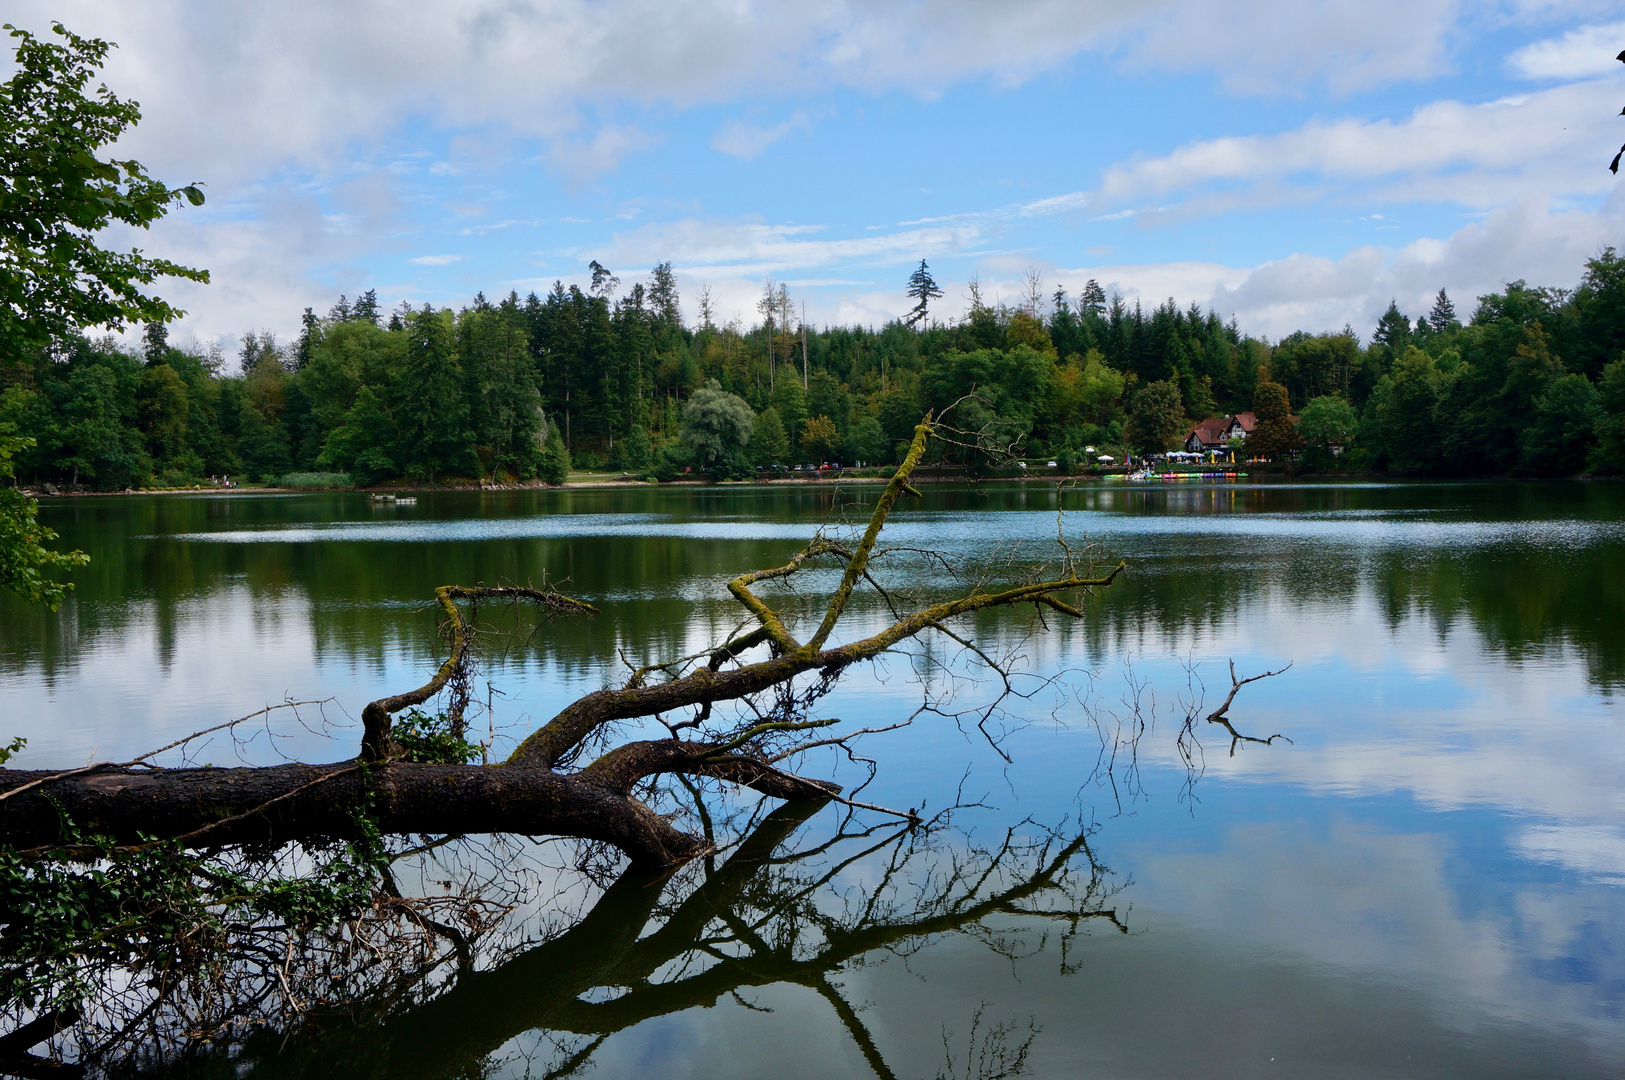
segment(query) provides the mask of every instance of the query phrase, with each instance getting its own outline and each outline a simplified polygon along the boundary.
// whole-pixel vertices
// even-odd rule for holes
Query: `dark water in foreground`
[[[1004,861],[985,909],[959,898],[950,875],[911,879],[885,912],[851,912],[852,899],[886,880],[888,851],[859,854],[808,891],[802,915],[747,925],[790,880],[717,871],[712,898],[671,949],[633,901],[611,895],[597,914],[641,942],[646,962],[593,970],[604,950],[569,940],[457,989],[438,1012],[399,1017],[401,1075],[455,1075],[483,1056],[488,1075],[541,1075],[578,1053],[604,1076],[774,1077],[978,1075],[964,1057],[1026,1045],[1033,1076],[1615,1076],[1625,1072],[1625,751],[1617,693],[1625,684],[1625,487],[1609,485],[1392,485],[1110,487],[936,487],[897,514],[888,538],[977,559],[1047,544],[1064,500],[1067,532],[1131,560],[1128,573],[1076,624],[1019,643],[1032,620],[1016,615],[979,624],[984,641],[1022,650],[1029,671],[1070,674],[1014,711],[1006,764],[977,734],[933,718],[868,744],[883,768],[864,797],[899,807],[980,800],[961,820],[984,849],[1083,816],[1101,873],[1062,896],[1023,892],[1067,839]],[[415,684],[437,659],[430,591],[440,583],[556,580],[605,612],[596,622],[569,622],[486,666],[497,745],[617,674],[619,650],[635,661],[698,649],[739,621],[721,581],[784,560],[819,524],[860,519],[875,489],[779,488],[425,494],[414,507],[375,507],[352,495],[87,498],[46,502],[41,516],[94,560],[56,617],[0,601],[0,735],[29,737],[23,768],[130,756],[284,696],[332,697],[354,717],[367,699]],[[1246,688],[1233,714],[1244,731],[1292,739],[1228,755],[1212,734],[1192,797],[1175,746],[1179,699],[1196,673],[1212,705],[1230,658],[1244,675],[1293,663],[1286,675]],[[915,672],[965,706],[978,691],[933,666],[935,654],[852,673],[820,707],[857,725],[896,722],[920,700]],[[287,728],[284,740],[208,746],[199,761],[348,758],[357,732],[335,706],[330,732]],[[1128,715],[1134,684],[1152,727],[1139,743],[1139,775],[1092,776],[1102,744],[1094,722]],[[810,849],[838,825],[827,810],[778,850]],[[1073,921],[1035,913],[1068,909],[1116,914]],[[853,614],[854,631],[880,622],[869,601]]]

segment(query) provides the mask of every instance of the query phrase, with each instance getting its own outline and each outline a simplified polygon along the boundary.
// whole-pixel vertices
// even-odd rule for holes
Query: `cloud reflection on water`
[[[1059,994],[1068,1011],[1045,1018],[1047,1049],[1121,1075],[1244,1075],[1272,1054],[1308,1073],[1427,1072],[1393,1055],[1410,1052],[1448,1074],[1537,1072],[1543,1059],[1583,1076],[1625,1056],[1617,1030],[1625,988],[1625,746],[1617,739],[1625,634],[1619,627],[1625,535],[1617,491],[1529,504],[1526,490],[1344,486],[1330,492],[1098,492],[1067,528],[1132,557],[1131,570],[1079,625],[1063,626],[1024,645],[1035,669],[1090,668],[1110,699],[1129,657],[1168,700],[1190,660],[1213,688],[1231,657],[1244,674],[1295,661],[1289,675],[1248,689],[1234,715],[1245,731],[1287,733],[1296,743],[1227,757],[1212,739],[1198,807],[1177,807],[1172,734],[1165,726],[1141,744],[1153,794],[1110,830],[1108,859],[1133,878],[1146,934],[1132,956],[1102,944],[1093,958],[1121,1001],[1089,982],[1023,971],[1021,983],[998,982],[1001,1009]],[[722,576],[789,552],[838,507],[810,504],[745,511],[738,501],[659,491],[616,510],[607,497],[564,503],[586,513],[546,513],[549,502],[466,505],[426,497],[412,520],[354,520],[349,504],[224,505],[207,520],[145,521],[119,539],[98,522],[90,580],[48,632],[17,620],[0,629],[5,670],[0,705],[43,762],[135,751],[283,696],[336,694],[352,713],[380,687],[401,684],[433,663],[432,617],[416,599],[442,580],[514,580],[569,573],[571,591],[605,607],[600,621],[553,627],[546,650],[488,664],[504,723],[544,716],[615,669],[617,649],[639,659],[694,649],[735,624]],[[1009,813],[1067,814],[1096,751],[1092,730],[1048,725],[1049,699],[1034,704],[1037,725],[1013,737],[1010,772],[984,747],[941,724],[888,736],[874,799],[902,806],[932,800],[973,761],[972,786]],[[1018,540],[1038,548],[1054,536],[1053,491],[973,495],[933,491],[887,535],[897,543],[925,541],[971,555]],[[830,713],[860,723],[908,708],[907,668],[897,659],[886,669],[853,671],[826,704]],[[876,1022],[904,1045],[936,1044],[938,1012],[901,1004]],[[986,995],[988,985],[952,950],[920,959],[942,965],[932,995]],[[702,1048],[730,1005],[665,1024]],[[890,967],[860,976],[870,999],[907,1000]],[[350,752],[338,743],[294,741],[288,751],[326,758]],[[1192,1037],[1168,1042],[1149,1023],[1177,1015]],[[998,641],[1025,632],[1008,619],[977,628]],[[863,601],[846,633],[874,626],[880,612]],[[628,1054],[661,1034],[639,1028],[620,1037]],[[802,1015],[791,991],[761,1000]],[[1092,791],[1084,807],[1111,814],[1104,792]],[[741,1076],[763,1060],[736,1048]],[[1212,1060],[1194,1056],[1203,1040],[1225,1049]]]

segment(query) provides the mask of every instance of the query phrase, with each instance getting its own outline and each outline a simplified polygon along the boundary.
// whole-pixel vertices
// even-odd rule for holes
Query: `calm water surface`
[[[976,844],[1083,817],[1120,929],[1096,919],[1076,936],[1017,901],[960,923],[901,912],[896,940],[859,940],[815,974],[768,971],[600,1025],[590,1057],[600,1076],[731,1077],[930,1076],[966,1072],[963,1049],[1005,1024],[1036,1076],[1619,1076],[1625,1069],[1625,750],[1617,692],[1625,685],[1625,488],[1614,485],[1241,485],[1132,490],[1094,485],[1063,493],[1036,485],[932,489],[896,515],[889,539],[978,559],[1044,549],[1064,506],[1067,532],[1131,563],[1127,574],[1075,624],[1024,641],[1032,620],[1008,615],[977,627],[990,644],[1021,649],[1028,670],[1069,675],[1007,720],[1009,765],[974,733],[934,719],[869,744],[884,767],[864,796],[890,805],[940,807],[962,794],[987,806],[964,816]],[[497,747],[616,673],[618,651],[635,660],[691,651],[738,621],[721,581],[743,569],[777,564],[820,526],[860,520],[875,489],[807,487],[424,494],[414,507],[373,506],[357,495],[81,498],[47,501],[41,517],[94,560],[57,616],[0,601],[0,735],[28,737],[24,768],[128,756],[285,696],[334,698],[327,729],[285,726],[246,745],[210,743],[197,760],[338,759],[352,755],[361,704],[420,681],[437,660],[430,592],[442,582],[553,582],[604,609],[598,621],[565,623],[484,666]],[[515,1015],[487,1037],[489,1075],[542,1075],[562,1035],[587,1027],[555,1009],[525,1020],[524,1003],[559,993],[558,958],[466,991],[468,1015]],[[1205,771],[1192,789],[1175,749],[1180,699],[1205,685],[1210,709],[1232,658],[1243,675],[1292,663],[1290,672],[1246,689],[1233,713],[1244,730],[1293,740],[1237,752],[1206,735]],[[901,660],[850,675],[822,705],[823,713],[869,724],[901,720],[920,699],[915,672],[963,705],[975,695],[927,663]],[[1093,718],[1126,717],[1135,688],[1151,728],[1139,742],[1140,774],[1092,775],[1102,745]],[[605,1010],[643,998],[626,986],[566,989],[571,1008]],[[417,1057],[420,1073],[449,1075],[468,1063],[439,1066],[432,1047]],[[842,882],[885,871],[869,859],[843,869]],[[854,631],[880,623],[870,602],[853,613]],[[274,1055],[250,1071],[276,1076]],[[819,818],[797,836],[816,843]]]

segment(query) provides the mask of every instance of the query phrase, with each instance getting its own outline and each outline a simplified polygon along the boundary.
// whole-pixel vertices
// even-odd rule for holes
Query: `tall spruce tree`
[[[301,329],[300,334],[288,363],[289,369],[296,372],[302,370],[309,364],[316,341],[320,335],[321,327],[319,318],[315,316],[312,308],[306,306],[301,317]]]
[[[1426,320],[1430,328],[1436,333],[1442,333],[1450,328],[1456,320],[1456,314],[1454,306],[1445,289],[1441,288],[1438,293],[1433,306]]]
[[[904,321],[906,325],[915,326],[926,319],[929,302],[933,299],[940,298],[943,294],[929,271],[927,262],[923,259],[908,281],[907,295],[917,302]]]
[[[380,310],[376,290],[369,288],[353,305],[350,312],[350,318],[355,321],[362,321],[376,325],[380,315]]]
[[[455,352],[450,312],[440,312],[427,305],[407,318],[408,339],[403,377],[396,391],[395,415],[401,434],[399,462],[408,476],[432,481],[444,475],[472,475],[476,470],[468,404],[464,395],[464,376]]]
[[[1102,287],[1095,279],[1089,279],[1084,285],[1078,301],[1078,308],[1080,315],[1101,315],[1105,312],[1107,304],[1106,296]]]
[[[1392,365],[1393,361],[1403,354],[1410,342],[1411,334],[1410,320],[1398,309],[1396,301],[1391,300],[1390,305],[1378,322],[1372,337],[1372,344],[1382,350],[1388,367]]]
[[[147,367],[153,367],[166,362],[168,355],[168,341],[167,328],[163,322],[150,322],[145,325],[143,332],[143,356]]]
[[[656,265],[652,272],[652,280],[648,290],[649,308],[654,318],[667,327],[681,329],[682,325],[679,298],[675,275],[671,262],[665,261]]]

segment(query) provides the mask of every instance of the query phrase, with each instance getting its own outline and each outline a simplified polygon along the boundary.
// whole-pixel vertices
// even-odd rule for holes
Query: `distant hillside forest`
[[[1258,416],[1245,456],[1294,460],[1301,469],[1383,470],[1400,475],[1564,475],[1625,469],[1625,263],[1611,248],[1586,263],[1578,288],[1533,287],[1519,281],[1480,299],[1464,325],[1444,291],[1419,319],[1391,305],[1365,344],[1353,329],[1264,341],[1196,307],[1129,305],[1090,283],[1079,298],[1045,290],[1033,274],[1021,304],[988,304],[974,285],[963,317],[945,320],[928,307],[940,294],[923,262],[909,283],[916,308],[881,329],[800,326],[787,288],[767,285],[757,326],[715,325],[708,296],[701,296],[699,325],[685,325],[670,263],[627,289],[595,263],[593,285],[489,301],[483,294],[461,310],[404,305],[386,314],[371,291],[320,316],[307,308],[299,338],[284,343],[267,333],[245,335],[235,365],[218,352],[173,348],[162,325],[147,326],[140,351],[81,336],[0,373],[0,424],[37,442],[16,461],[20,480],[104,490],[183,485],[210,476],[270,480],[297,472],[347,473],[354,483],[561,480],[570,463],[669,478],[690,469],[729,478],[792,462],[893,463],[923,413],[956,403],[955,426],[991,430],[1069,471],[1100,453],[1176,449],[1198,420],[1244,412]],[[973,448],[940,443],[936,459],[981,473],[998,465]]]

